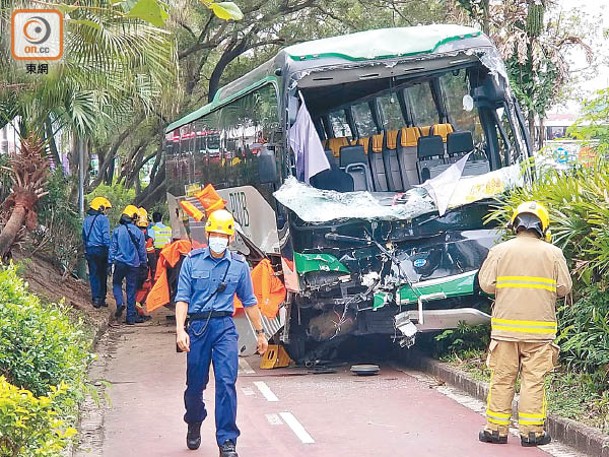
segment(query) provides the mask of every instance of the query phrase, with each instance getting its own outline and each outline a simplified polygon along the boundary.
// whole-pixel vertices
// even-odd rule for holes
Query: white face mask
[[[219,254],[223,253],[226,249],[228,245],[228,238],[213,236],[208,239],[208,244],[210,248],[214,253]]]

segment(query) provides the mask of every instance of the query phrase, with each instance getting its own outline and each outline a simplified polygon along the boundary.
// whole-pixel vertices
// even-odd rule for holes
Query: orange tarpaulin
[[[194,194],[194,195],[199,201],[205,210],[205,211],[208,216],[214,211],[225,208],[226,202],[219,195],[211,184],[208,184],[204,189]]]
[[[264,259],[252,270],[251,275],[255,294],[257,298],[260,309],[263,315],[269,318],[275,318],[282,302],[284,302],[286,295],[286,289],[282,282],[274,273],[273,267],[268,259]]]
[[[190,241],[184,240],[178,240],[168,245],[161,250],[158,258],[154,285],[148,295],[146,303],[147,311],[150,312],[170,303],[170,293],[167,272],[168,267],[174,268],[182,255],[187,255],[192,249],[192,245]]]
[[[251,272],[253,287],[262,314],[270,319],[276,317],[279,307],[286,297],[286,290],[280,279],[275,276],[272,265],[268,259],[263,259]],[[170,294],[167,276],[167,267],[175,267],[181,256],[188,254],[191,250],[191,243],[184,240],[179,240],[165,247],[160,253],[156,273],[155,283],[147,298],[146,305],[148,313],[170,303]],[[244,308],[241,302],[235,294],[234,301],[235,310]]]

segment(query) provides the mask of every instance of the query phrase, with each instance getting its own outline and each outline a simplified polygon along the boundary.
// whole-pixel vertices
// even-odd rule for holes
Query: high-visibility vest
[[[154,247],[157,249],[161,249],[171,242],[172,238],[172,230],[170,226],[161,227],[154,225],[151,229],[154,233]]]

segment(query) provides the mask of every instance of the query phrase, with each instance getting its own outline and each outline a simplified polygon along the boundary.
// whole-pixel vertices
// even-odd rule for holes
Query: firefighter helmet
[[[144,228],[148,227],[149,223],[147,210],[143,207],[139,207],[138,210],[138,216],[136,224],[139,227]]]
[[[511,225],[514,231],[517,232],[519,228],[536,230],[540,237],[544,238],[549,227],[550,220],[549,213],[545,206],[535,201],[529,201],[521,204],[518,207],[514,212],[511,219]]]
[[[208,233],[219,233],[224,234],[229,236],[233,236],[235,232],[235,222],[233,217],[228,211],[223,209],[219,209],[211,213],[209,216],[205,226],[205,231]]]
[[[122,213],[124,215],[131,218],[135,221],[138,218],[139,212],[138,208],[134,205],[131,205],[131,204],[126,206]]]
[[[91,209],[98,211],[104,211],[104,210],[112,207],[111,203],[110,202],[107,198],[100,196],[94,198],[93,199],[89,205]]]

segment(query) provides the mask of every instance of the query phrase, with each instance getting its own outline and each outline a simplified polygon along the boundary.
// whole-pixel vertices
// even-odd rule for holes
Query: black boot
[[[489,431],[485,429],[479,432],[479,441],[487,443],[498,444],[507,444],[507,435],[500,436],[498,431]]]
[[[220,457],[238,457],[238,453],[236,452],[236,448],[234,443],[232,441],[228,440],[227,439],[219,448],[219,453]]]
[[[201,422],[188,424],[188,430],[186,439],[187,441],[187,447],[191,450],[195,450],[199,448],[201,443],[201,436],[200,432],[201,426]]]
[[[528,437],[521,435],[521,445],[524,447],[532,447],[544,445],[551,443],[551,436],[547,432],[543,432],[543,434],[537,437],[534,432],[530,432]]]

